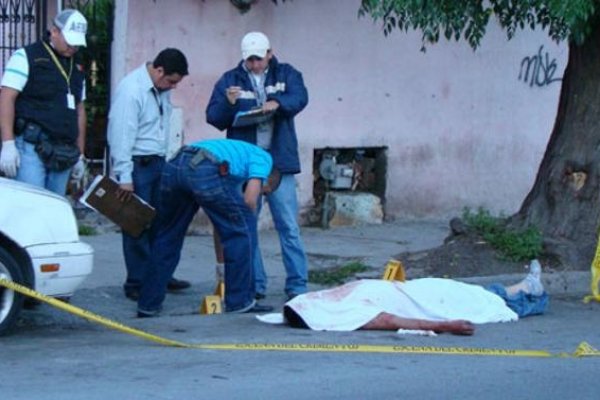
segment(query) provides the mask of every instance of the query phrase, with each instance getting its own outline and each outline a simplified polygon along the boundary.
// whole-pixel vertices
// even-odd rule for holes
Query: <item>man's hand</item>
[[[274,100],[269,100],[263,104],[262,109],[265,113],[277,110],[279,107],[280,106],[278,102]]]
[[[258,198],[261,192],[261,187],[262,183],[260,179],[255,178],[251,178],[246,184],[246,188],[244,192],[244,200],[246,204],[250,208],[255,212],[257,208]]]
[[[2,142],[2,148],[0,154],[0,169],[7,177],[12,178],[16,177],[18,169],[20,165],[20,158],[19,153],[15,145],[15,140],[7,140]]]
[[[268,195],[274,192],[278,187],[281,181],[281,175],[278,169],[274,167],[273,167],[271,172],[262,188],[262,194],[264,195]]]
[[[83,177],[85,172],[86,165],[82,154],[76,164],[72,167],[71,174],[71,178],[76,181],[80,181]]]
[[[125,202],[130,200],[133,194],[134,190],[134,188],[133,183],[123,183],[118,186],[120,186],[118,191],[117,192],[117,197],[120,201]]]
[[[231,86],[226,89],[226,96],[230,104],[233,105],[236,103],[241,93],[241,87],[237,86]]]

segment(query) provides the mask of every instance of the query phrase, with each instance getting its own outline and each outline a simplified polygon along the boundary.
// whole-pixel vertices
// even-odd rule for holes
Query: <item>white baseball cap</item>
[[[270,44],[269,40],[266,35],[260,32],[250,32],[245,35],[242,40],[241,45],[242,56],[244,60],[252,56],[255,56],[260,58],[264,58],[270,48]]]
[[[79,11],[72,9],[64,9],[54,18],[54,25],[59,28],[60,28],[66,42],[71,46],[86,46],[86,42],[87,22],[84,16]]]

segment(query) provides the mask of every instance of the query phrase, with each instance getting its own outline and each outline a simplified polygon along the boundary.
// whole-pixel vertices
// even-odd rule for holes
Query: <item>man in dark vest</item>
[[[18,50],[12,55],[5,68],[1,83],[0,100],[0,127],[2,143],[0,154],[0,170],[8,177],[48,189],[64,196],[70,175],[82,175],[86,127],[85,98],[85,77],[79,66],[75,62],[74,57],[81,46],[86,46],[87,21],[80,12],[66,8],[55,17],[47,39],[32,44]]]

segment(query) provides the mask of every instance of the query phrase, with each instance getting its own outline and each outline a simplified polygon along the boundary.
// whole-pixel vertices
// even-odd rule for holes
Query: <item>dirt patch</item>
[[[519,274],[528,273],[527,262],[515,262],[505,259],[480,236],[474,233],[465,233],[448,237],[443,245],[435,248],[417,252],[404,252],[396,255],[395,258],[403,262],[408,277],[413,279],[427,276],[451,278],[485,276],[508,274]],[[564,269],[551,258],[541,256],[540,261],[545,269],[559,270]]]

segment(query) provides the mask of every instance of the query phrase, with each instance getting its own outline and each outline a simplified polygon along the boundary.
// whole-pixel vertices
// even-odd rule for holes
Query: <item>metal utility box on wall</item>
[[[323,148],[314,150],[313,167],[313,194],[315,202],[315,208],[309,216],[309,222],[327,228],[332,220],[347,225],[366,222],[380,222],[383,218],[383,205],[385,197],[387,168],[387,147],[357,147],[355,148]],[[367,204],[378,210],[364,210]],[[338,211],[344,214],[343,217],[334,214]],[[348,203],[359,204],[358,208]]]

